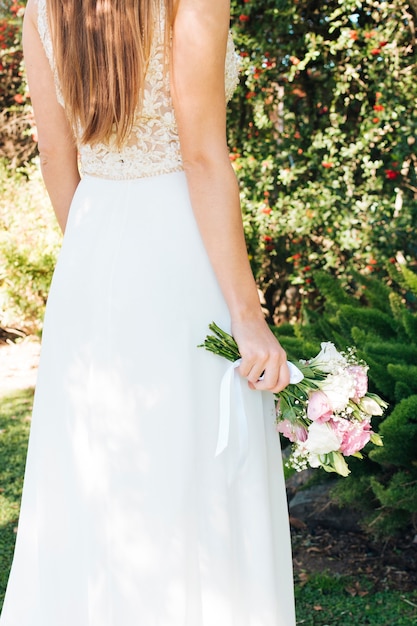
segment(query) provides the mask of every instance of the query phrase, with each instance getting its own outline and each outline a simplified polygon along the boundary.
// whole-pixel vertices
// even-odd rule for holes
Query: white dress
[[[169,91],[169,77],[163,72],[161,36],[157,34],[147,79],[144,108],[122,153],[102,146],[80,148],[84,175],[75,195],[48,301],[16,549],[0,626],[291,626],[295,625],[289,528],[279,440],[274,424],[273,395],[249,390],[244,380],[240,383],[245,405],[249,441],[244,466],[236,468],[240,453],[233,405],[228,447],[215,457],[219,423],[219,388],[228,363],[198,347],[212,319],[227,330],[230,326],[229,314],[201,240],[191,208]],[[52,66],[53,61],[44,0],[39,0],[39,31]],[[231,42],[226,60],[226,92],[232,91],[236,80],[236,63]]]

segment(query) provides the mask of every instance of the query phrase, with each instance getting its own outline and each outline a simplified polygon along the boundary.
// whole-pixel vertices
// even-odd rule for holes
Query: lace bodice
[[[136,116],[131,133],[123,148],[118,150],[112,142],[108,144],[88,145],[79,144],[81,170],[84,174],[113,179],[138,178],[183,170],[178,133],[170,91],[170,82],[169,73],[164,70],[164,43],[163,27],[156,29],[150,61],[145,79],[143,103],[140,111]],[[38,0],[38,28],[41,39],[54,74],[58,100],[64,107],[64,102],[54,63],[52,45],[48,22],[46,0]],[[227,50],[225,72],[225,90],[226,100],[230,99],[237,85],[238,80],[239,64],[231,35],[229,35]],[[79,129],[75,131],[77,136],[81,135]]]

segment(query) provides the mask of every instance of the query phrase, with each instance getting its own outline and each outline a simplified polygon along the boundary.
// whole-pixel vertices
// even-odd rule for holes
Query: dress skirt
[[[295,625],[288,513],[272,394],[250,390],[240,378],[250,441],[243,465],[236,460],[240,453],[232,400],[229,444],[222,454],[215,456],[219,425],[219,390],[228,362],[196,346],[203,341],[212,320],[229,331],[229,315],[195,223],[183,171],[144,179],[116,181],[85,176],[76,190],[48,301],[15,556],[0,626],[291,626]]]

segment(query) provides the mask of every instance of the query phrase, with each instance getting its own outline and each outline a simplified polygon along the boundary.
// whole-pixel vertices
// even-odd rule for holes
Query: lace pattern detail
[[[230,101],[238,85],[241,66],[241,57],[237,54],[231,32],[229,32],[225,65],[225,88],[226,102]]]
[[[112,179],[135,179],[183,170],[183,166],[177,127],[170,91],[170,77],[164,66],[164,44],[163,25],[155,31],[155,39],[145,80],[143,101],[141,109],[136,116],[131,132],[124,146],[118,150],[113,141],[106,144],[88,145],[79,143],[80,162],[82,174]],[[54,75],[58,101],[64,107],[64,101],[60,87],[54,62],[52,44],[48,22],[46,0],[38,0],[38,30]],[[231,35],[229,33],[225,70],[225,93],[227,101],[231,98],[239,80],[239,59],[236,53]],[[81,136],[80,129],[76,129],[77,138]]]
[[[37,6],[38,14],[38,19],[37,24],[40,37],[53,73],[58,102],[64,107],[64,98],[60,86],[56,67],[53,58],[53,51],[51,35],[50,35],[47,11],[46,0],[38,0]]]
[[[80,145],[79,149],[82,169],[83,173],[91,175],[115,179],[122,179],[144,177],[179,171],[183,169],[182,159],[176,122],[169,87],[169,74],[164,69],[164,58],[163,33],[156,38],[145,80],[143,100],[140,112],[136,115],[131,132],[123,148],[118,150],[111,140],[109,144],[88,145]]]

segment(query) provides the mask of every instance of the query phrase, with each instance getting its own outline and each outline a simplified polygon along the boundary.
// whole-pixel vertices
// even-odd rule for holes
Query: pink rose
[[[307,430],[305,427],[301,426],[295,426],[295,430],[296,440],[298,442],[304,442],[307,440],[308,434]]]
[[[307,408],[307,415],[308,419],[322,423],[327,421],[331,418],[332,414],[332,408],[330,404],[329,400],[327,396],[323,391],[317,390],[310,393]]]
[[[371,435],[371,427],[368,421],[360,422],[346,422],[347,426],[343,435],[340,450],[344,456],[349,456],[361,450],[369,442]]]
[[[353,376],[355,389],[353,399],[356,403],[360,398],[364,397],[368,390],[368,385],[367,368],[363,366],[357,365],[352,365],[348,367],[348,372]]]
[[[339,437],[342,442],[344,437],[346,432],[350,427],[352,423],[346,419],[338,417],[333,417],[329,422],[329,424]]]
[[[278,422],[277,427],[277,431],[279,432],[293,443],[300,442],[305,442],[307,438],[307,430],[303,426],[292,423],[289,419],[285,419]]]

